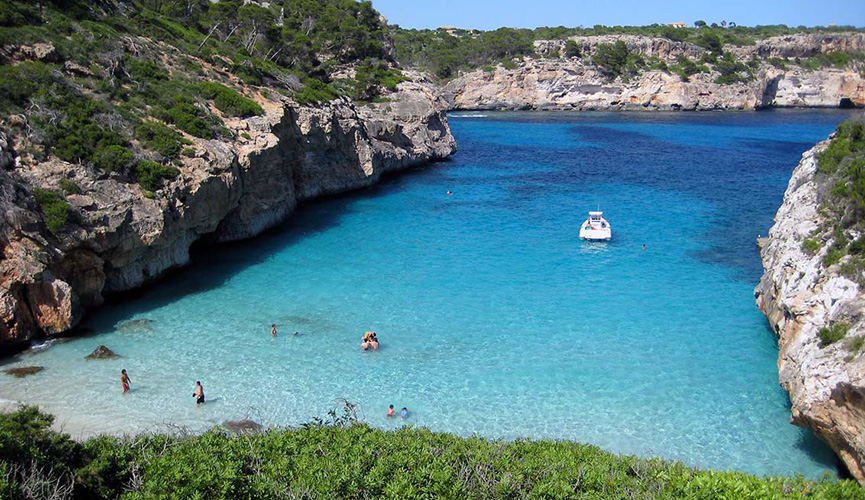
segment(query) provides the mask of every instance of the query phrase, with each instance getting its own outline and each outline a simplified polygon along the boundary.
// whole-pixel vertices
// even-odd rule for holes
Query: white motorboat
[[[610,224],[603,217],[603,212],[599,211],[590,211],[588,219],[580,227],[579,238],[590,241],[609,241],[612,237]]]

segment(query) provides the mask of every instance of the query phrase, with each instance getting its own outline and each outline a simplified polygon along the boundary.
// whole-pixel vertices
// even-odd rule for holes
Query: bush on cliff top
[[[387,432],[340,418],[291,429],[279,429],[238,436],[215,429],[196,437],[150,435],[128,438],[99,437],[79,444],[47,428],[52,419],[31,407],[23,407],[15,413],[0,415],[0,489],[6,498],[20,498],[22,483],[32,462],[55,476],[71,478],[77,498],[202,498],[261,499],[295,497],[322,498],[562,498],[768,499],[864,499],[865,491],[854,482],[830,480],[807,481],[802,478],[759,478],[743,473],[696,470],[677,463],[609,454],[594,446],[562,441],[491,441],[479,438],[463,438],[411,427]]]

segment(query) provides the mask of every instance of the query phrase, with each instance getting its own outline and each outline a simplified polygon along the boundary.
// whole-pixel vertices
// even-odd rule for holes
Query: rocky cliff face
[[[517,68],[509,70],[500,66],[491,71],[478,70],[461,76],[446,85],[444,94],[453,109],[549,109],[634,110],[651,109],[674,110],[753,109],[768,107],[812,107],[865,106],[865,77],[855,69],[833,69],[811,70],[790,64],[787,69],[779,69],[764,61],[770,57],[805,57],[832,51],[861,52],[865,49],[865,35],[800,35],[770,38],[754,46],[739,47],[727,46],[723,50],[735,54],[742,62],[754,57],[763,60],[748,83],[716,84],[717,72],[695,74],[686,81],[676,73],[648,69],[629,79],[608,80],[589,60],[599,46],[624,41],[630,52],[646,58],[656,58],[672,66],[681,55],[695,60],[705,53],[705,49],[689,43],[640,36],[622,35],[571,38],[581,47],[582,58],[559,59],[566,40],[536,41],[536,51],[545,57],[524,60]]]
[[[86,308],[103,304],[105,294],[133,289],[157,278],[167,270],[189,263],[189,245],[203,238],[214,243],[249,238],[285,220],[301,201],[371,185],[383,174],[449,156],[456,148],[443,111],[445,104],[427,83],[403,82],[387,103],[361,106],[344,99],[319,107],[298,107],[284,97],[258,98],[266,114],[250,119],[227,119],[225,123],[240,139],[236,142],[194,139],[195,157],[183,158],[180,175],[167,186],[152,195],[114,175],[57,160],[25,166],[16,155],[12,140],[0,132],[0,280],[0,342],[24,340],[46,333],[64,332],[77,324]],[[56,188],[61,178],[76,182],[82,192],[66,197],[71,206],[70,222],[56,235],[47,231],[32,193],[35,187]]]
[[[780,352],[778,362],[781,384],[790,396],[792,407],[792,423],[810,428],[834,449],[860,483],[865,484],[865,357],[860,349],[851,348],[849,341],[865,333],[865,299],[857,283],[842,275],[839,270],[843,262],[827,267],[822,263],[829,246],[828,242],[813,255],[803,249],[803,243],[829,225],[828,214],[820,209],[821,198],[827,191],[815,177],[817,170],[816,154],[826,147],[826,142],[803,154],[803,160],[794,171],[774,224],[763,243],[761,253],[765,272],[755,292],[757,303],[778,335]],[[849,325],[846,341],[840,341],[823,346],[818,334],[820,329],[838,323]]]

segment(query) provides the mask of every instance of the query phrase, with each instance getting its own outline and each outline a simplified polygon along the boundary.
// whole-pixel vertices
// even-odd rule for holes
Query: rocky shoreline
[[[87,309],[103,304],[106,295],[132,290],[155,280],[169,270],[189,263],[189,246],[198,241],[217,243],[249,238],[286,220],[300,202],[375,184],[382,174],[446,158],[457,149],[444,112],[445,105],[429,83],[402,82],[386,103],[363,105],[342,98],[320,107],[302,107],[279,95],[270,99],[256,98],[266,112],[260,117],[225,120],[238,142],[194,139],[195,155],[183,158],[179,176],[159,192],[148,194],[139,186],[82,165],[75,165],[54,159],[34,165],[24,165],[18,160],[5,135],[0,145],[7,160],[0,172],[0,315],[0,343],[11,344],[48,334],[62,333],[76,326]],[[54,187],[63,178],[80,185],[80,193],[68,195],[70,222],[57,236],[45,230],[39,210],[30,193],[36,187]]]
[[[750,81],[724,84],[716,83],[719,74],[715,71],[697,73],[686,79],[674,72],[655,69],[642,70],[637,76],[610,79],[589,59],[600,47],[622,41],[631,53],[671,66],[681,57],[698,59],[707,53],[706,49],[690,43],[641,36],[619,35],[571,38],[578,46],[583,57],[560,57],[566,40],[540,40],[535,42],[535,50],[542,57],[528,58],[509,69],[501,65],[464,74],[445,85],[444,95],[451,109],[458,110],[747,110],[786,107],[865,107],[865,79],[862,72],[852,68],[827,68],[814,70],[778,61],[773,66],[767,58],[799,58],[839,51],[861,53],[865,48],[865,34],[841,34],[836,35],[799,35],[769,38],[753,46],[724,46],[725,53],[735,54],[738,60],[754,60],[757,66]]]
[[[865,357],[851,353],[845,341],[824,345],[819,336],[820,330],[842,320],[849,326],[848,338],[865,332],[865,299],[857,283],[842,275],[837,264],[826,267],[822,261],[830,247],[828,243],[812,255],[804,249],[804,242],[825,227],[829,215],[819,207],[827,191],[815,176],[817,172],[817,154],[829,145],[827,140],[803,154],[803,158],[794,171],[768,237],[761,241],[761,254],[765,272],[755,292],[757,305],[767,317],[779,340],[779,379],[782,386],[789,394],[792,406],[791,423],[810,428],[833,448],[859,483],[865,484]]]

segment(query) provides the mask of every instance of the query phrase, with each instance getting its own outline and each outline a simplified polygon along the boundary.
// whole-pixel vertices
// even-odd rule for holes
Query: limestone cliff
[[[112,173],[56,160],[27,165],[17,156],[11,136],[0,134],[0,269],[0,342],[24,340],[46,333],[64,332],[77,324],[86,308],[101,305],[106,294],[133,289],[157,278],[167,270],[189,263],[189,246],[201,239],[219,243],[251,237],[285,220],[301,201],[371,185],[384,173],[447,157],[456,150],[443,110],[445,105],[427,83],[402,82],[387,102],[361,106],[343,97],[321,107],[301,107],[282,95],[253,96],[265,110],[264,115],[247,119],[229,118],[225,122],[236,141],[193,139],[194,156],[181,158],[180,175],[156,193],[150,193]],[[55,188],[62,178],[80,185],[80,193],[66,196],[72,210],[66,227],[55,235],[46,229],[32,193],[35,187]]]
[[[796,58],[841,51],[861,54],[865,48],[865,35],[859,34],[836,35],[797,35],[770,38],[752,46],[724,46],[724,52],[735,55],[739,61],[754,61],[750,81],[725,84],[715,83],[719,75],[715,70],[694,74],[686,78],[669,70],[642,68],[637,75],[611,80],[590,60],[600,46],[623,41],[631,53],[672,68],[680,57],[699,59],[707,50],[690,43],[632,35],[615,35],[571,38],[580,48],[581,57],[561,58],[566,40],[540,40],[535,42],[535,49],[539,57],[522,60],[515,69],[506,69],[501,65],[491,70],[476,70],[461,76],[445,85],[445,95],[453,109],[617,109],[622,110],[665,109],[670,110],[751,109],[770,107],[812,107],[865,106],[865,79],[860,69],[852,66],[814,70],[792,63]],[[776,59],[772,65],[767,58],[791,58],[788,65]]]
[[[810,428],[834,449],[860,483],[865,483],[865,356],[860,348],[853,347],[850,341],[865,333],[865,299],[858,284],[842,273],[843,260],[827,267],[823,262],[833,237],[831,216],[821,205],[830,188],[817,172],[817,153],[826,148],[826,141],[804,154],[801,162],[794,172],[768,237],[762,241],[761,253],[765,272],[755,292],[757,303],[778,335],[780,351],[778,361],[780,383],[789,394],[792,405],[792,423]],[[847,339],[826,345],[819,337],[820,329],[837,323],[848,325]],[[824,240],[820,250],[805,244],[807,239]]]

